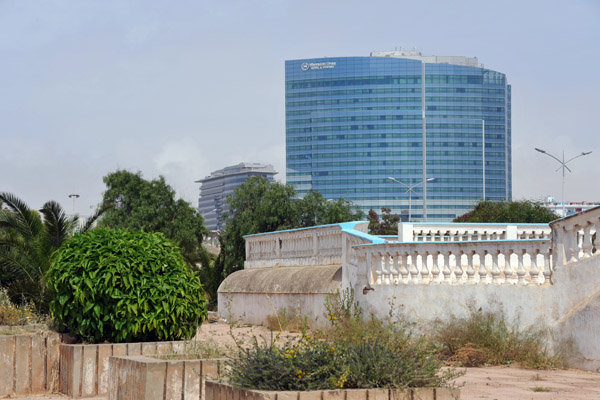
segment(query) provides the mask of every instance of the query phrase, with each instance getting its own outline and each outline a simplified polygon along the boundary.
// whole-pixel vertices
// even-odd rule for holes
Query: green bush
[[[84,340],[94,342],[109,341],[118,342],[169,340],[194,337],[199,324],[207,317],[206,302],[200,280],[187,267],[177,246],[172,243],[159,233],[131,232],[124,230],[97,229],[85,234],[78,234],[63,244],[54,256],[47,276],[48,288],[55,293],[50,307],[53,318],[65,329]]]
[[[325,390],[329,389],[433,387],[445,386],[458,375],[452,370],[441,371],[442,363],[437,357],[433,349],[420,339],[407,343],[394,340],[392,335],[388,340],[342,341],[318,339],[308,336],[279,345],[277,336],[269,343],[261,343],[256,339],[250,349],[242,349],[228,362],[229,368],[227,374],[229,381],[234,387],[261,390]]]

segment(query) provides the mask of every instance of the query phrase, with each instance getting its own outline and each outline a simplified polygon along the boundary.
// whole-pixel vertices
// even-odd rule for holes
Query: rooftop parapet
[[[382,57],[403,58],[416,60],[426,62],[424,63],[446,64],[466,66],[483,68],[483,66],[478,63],[477,57],[451,56],[438,56],[434,55],[428,56],[424,56],[420,51],[414,50],[396,50],[392,51],[372,51],[370,54],[371,57]]]

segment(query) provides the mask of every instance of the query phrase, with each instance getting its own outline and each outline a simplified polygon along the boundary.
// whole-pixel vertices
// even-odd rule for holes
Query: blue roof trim
[[[354,223],[342,223],[342,232],[344,232],[354,236],[359,237],[363,239],[371,241],[371,244],[380,244],[387,243],[385,240],[377,236],[355,230],[354,228],[356,224]],[[353,224],[355,225],[348,225]],[[367,222],[369,221],[364,221]]]
[[[325,227],[340,226],[343,232],[346,229],[353,230],[356,225],[364,223],[369,223],[369,221],[354,221],[350,222],[340,223],[321,225],[318,225],[310,227],[299,228],[291,229],[276,231],[260,233],[245,235],[243,236],[244,238],[249,237],[265,235],[273,234],[278,233],[300,231]]]

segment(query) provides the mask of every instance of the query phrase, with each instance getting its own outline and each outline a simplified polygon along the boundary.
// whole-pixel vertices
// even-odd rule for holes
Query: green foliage
[[[104,176],[103,180],[107,188],[103,196],[102,206],[114,206],[105,213],[100,223],[101,226],[116,229],[127,229],[133,231],[160,232],[179,246],[187,263],[192,266],[199,261],[203,235],[207,233],[202,216],[183,199],[175,200],[175,190],[166,183],[164,177],[148,181],[143,178],[141,172],[134,173],[122,169]]]
[[[375,211],[371,209],[368,214],[369,226],[369,233],[376,235],[398,235],[398,224],[400,221],[400,217],[396,214],[391,214],[391,208],[382,208],[381,210],[382,214],[380,219],[378,215]]]
[[[57,202],[51,201],[45,203],[39,213],[29,208],[25,202],[10,193],[0,193],[0,202],[4,204],[0,212],[0,285],[7,287],[9,295],[14,302],[22,302],[27,303],[33,301],[38,312],[47,312],[51,294],[46,292],[45,279],[45,274],[49,267],[52,254],[67,239],[77,230],[78,222],[78,216],[68,217],[65,212]],[[93,216],[88,219],[81,230],[88,230],[105,209],[99,209]]]
[[[556,214],[544,207],[541,203],[529,201],[518,201],[512,202],[482,200],[476,204],[473,210],[456,218],[453,222],[490,223],[547,223],[559,218]]]
[[[234,387],[263,390],[320,390],[344,388],[385,388],[436,387],[448,385],[449,381],[458,376],[451,370],[441,371],[442,362],[436,357],[435,349],[422,339],[412,339],[402,327],[372,318],[366,321],[362,320],[362,310],[355,304],[352,291],[345,291],[331,296],[327,303],[328,313],[334,333],[317,339],[305,334],[299,339],[279,344],[279,334],[269,343],[255,341],[250,349],[240,349],[239,354],[229,362],[230,369],[227,376]]]
[[[468,316],[460,318],[452,317],[445,321],[436,321],[432,340],[442,346],[442,356],[446,359],[459,363],[464,366],[495,365],[508,364],[516,362],[530,368],[546,368],[561,365],[560,356],[553,357],[549,355],[545,346],[549,333],[542,325],[533,326],[527,329],[521,330],[517,323],[509,324],[501,311],[495,310],[483,311],[474,307],[468,306]]]
[[[186,266],[178,247],[159,233],[131,232],[124,230],[97,229],[85,234],[76,235],[64,243],[53,258],[51,267],[48,272],[48,286],[56,293],[50,307],[54,319],[71,333],[87,341],[100,342],[105,340],[117,342],[167,340],[193,337],[199,324],[207,318],[206,303],[200,281]]]

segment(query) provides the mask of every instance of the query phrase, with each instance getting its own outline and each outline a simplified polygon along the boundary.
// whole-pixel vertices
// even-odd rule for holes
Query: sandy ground
[[[594,373],[571,369],[561,370],[529,370],[512,365],[508,366],[473,368],[465,368],[466,374],[455,381],[461,391],[461,399],[495,399],[499,400],[528,399],[600,399],[600,373]],[[205,348],[211,349],[218,347],[223,352],[231,354],[237,347],[236,343],[247,343],[255,337],[259,340],[270,340],[272,334],[267,328],[259,326],[248,326],[230,325],[226,323],[212,319],[212,323],[206,323],[199,329],[199,333],[194,340],[198,342]],[[19,398],[14,400],[53,400],[66,399],[66,396],[55,395],[53,396],[35,396]],[[293,337],[299,334],[289,334],[284,332],[280,335],[282,340]],[[99,400],[104,398],[98,397],[89,400]]]
[[[471,368],[465,368],[466,374],[455,381],[461,391],[461,399],[496,399],[500,400],[519,399],[600,399],[600,373],[592,373],[574,369],[558,370],[533,370],[511,366]],[[235,337],[237,341],[247,342],[253,336],[270,340],[271,332],[263,326],[232,326],[222,322],[207,323],[201,327],[196,340],[207,343],[213,346],[217,345],[229,351],[235,350]],[[292,337],[298,335],[282,333],[281,338]]]

